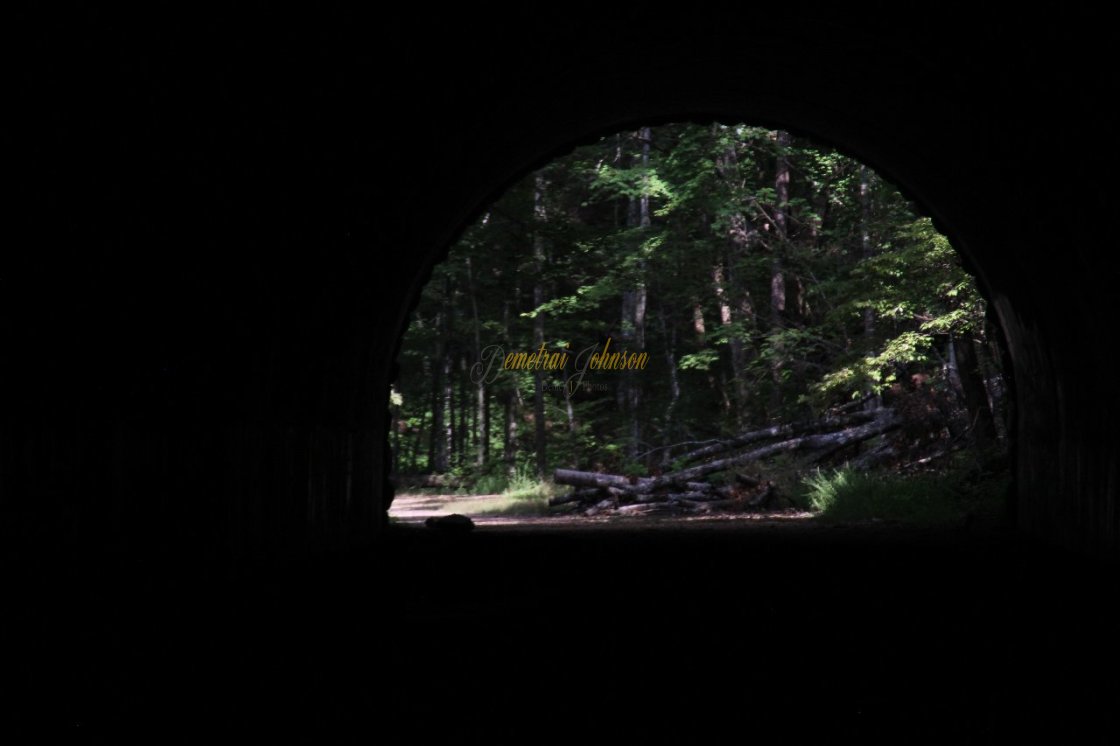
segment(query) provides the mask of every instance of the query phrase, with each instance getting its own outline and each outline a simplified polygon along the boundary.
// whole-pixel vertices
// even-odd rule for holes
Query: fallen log
[[[552,480],[556,483],[590,490],[592,497],[601,491],[615,496],[648,494],[651,490],[653,478],[641,478],[566,469],[556,469]],[[710,492],[715,488],[706,482],[692,481],[683,484],[689,491]]]
[[[730,500],[679,500],[671,504],[681,506],[691,513],[711,513],[728,512],[730,513],[742,511],[744,505],[743,501],[737,498]]]
[[[635,503],[633,504],[619,506],[615,512],[624,515],[641,515],[671,512],[673,507],[666,503]]]
[[[881,409],[873,420],[865,424],[834,432],[807,435],[764,446],[742,454],[702,464],[659,476],[642,478],[565,469],[554,470],[555,483],[597,490],[621,498],[648,495],[656,490],[672,486],[683,487],[689,491],[706,494],[716,491],[714,487],[699,480],[710,474],[746,464],[781,453],[802,450],[834,449],[862,441],[897,428],[902,422],[889,410]],[[756,486],[760,481],[737,473],[736,480],[749,486]]]
[[[719,487],[714,490],[706,492],[689,492],[688,494],[693,496],[687,499],[698,502],[715,502],[736,498],[732,488],[726,487]]]
[[[593,516],[598,514],[603,511],[613,509],[617,506],[617,502],[613,499],[605,499],[584,511],[584,515],[589,516]]]
[[[731,506],[752,509],[766,506],[775,498],[776,490],[772,482],[757,496],[744,500],[738,497],[735,488],[728,486],[717,487],[699,480],[715,472],[733,468],[781,453],[803,450],[816,450],[828,452],[863,441],[901,426],[901,420],[889,410],[880,409],[870,422],[835,432],[809,434],[764,446],[741,454],[654,477],[641,478],[557,468],[553,481],[578,488],[567,495],[550,500],[549,505],[560,505],[572,502],[596,503],[585,508],[585,514],[591,516],[610,510],[622,513],[652,512],[659,506],[664,509],[712,510]],[[735,481],[747,486],[758,486],[762,481],[737,472]],[[853,417],[859,420],[867,419],[863,412]]]
[[[582,500],[577,491],[573,491],[562,495],[553,497],[548,499],[548,507],[554,507],[577,502],[581,502]]]
[[[594,488],[583,488],[574,490],[566,494],[554,497],[549,499],[548,504],[550,507],[573,503],[574,502],[590,502],[601,497],[601,491]]]
[[[859,399],[851,401],[843,405],[833,408],[833,412],[837,414],[856,410],[870,401],[875,398],[876,394],[868,394]]]
[[[578,487],[595,488],[605,490],[612,487],[630,492],[637,492],[646,491],[651,479],[573,470],[567,469],[556,469],[553,478],[555,483]]]
[[[696,501],[701,501],[710,500],[709,493],[701,492],[685,492],[681,493],[671,493],[663,496],[669,502]]]
[[[675,493],[654,493],[634,495],[630,498],[634,504],[648,504],[686,500],[700,501],[718,499],[710,490],[708,491],[694,491]]]
[[[852,468],[859,471],[867,471],[896,456],[896,450],[894,444],[888,442],[879,445],[858,457],[849,461],[848,465]]]
[[[903,471],[926,465],[936,460],[950,455],[955,449],[949,448],[945,448],[925,457],[907,463],[897,467],[899,471]]]
[[[761,483],[761,479],[740,473],[735,474],[736,481],[748,487],[758,487]]]
[[[879,410],[882,414],[874,420],[865,424],[837,432],[804,436],[761,447],[743,454],[703,464],[649,479],[643,485],[643,489],[653,490],[667,486],[698,480],[709,474],[742,465],[785,452],[830,448],[859,442],[899,427],[902,421],[887,410]]]
[[[782,425],[777,425],[752,431],[693,450],[677,458],[677,462],[686,463],[755,443],[776,438],[819,432],[826,432],[873,420],[877,417],[877,412],[858,412],[850,414],[826,417],[822,419]]]

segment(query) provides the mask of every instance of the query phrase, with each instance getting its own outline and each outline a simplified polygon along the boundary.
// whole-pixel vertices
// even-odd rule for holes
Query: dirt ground
[[[660,530],[736,530],[757,527],[801,532],[827,529],[833,532],[838,529],[858,526],[864,531],[880,528],[888,532],[905,528],[897,522],[874,519],[856,524],[827,522],[818,519],[814,513],[797,510],[788,510],[672,516],[667,515],[625,516],[614,515],[586,516],[569,512],[545,516],[523,516],[501,517],[476,515],[477,507],[495,499],[499,495],[453,495],[404,494],[396,496],[389,512],[391,519],[401,525],[421,525],[430,517],[439,517],[456,513],[470,516],[477,527],[523,531],[581,530],[637,530],[641,531]]]
[[[500,497],[499,495],[443,495],[404,494],[396,496],[389,512],[390,517],[404,523],[421,523],[429,517],[437,517],[457,513],[470,516],[477,525],[557,528],[569,525],[590,526],[617,525],[632,525],[636,522],[669,525],[697,525],[722,524],[731,521],[752,524],[775,522],[804,521],[813,517],[812,513],[800,511],[774,511],[745,514],[730,514],[699,516],[602,516],[589,517],[567,513],[545,516],[494,517],[476,515],[477,507]]]
[[[35,666],[19,671],[26,692],[55,691],[50,711],[30,713],[39,722],[65,723],[91,743],[146,722],[159,734],[195,727],[210,737],[231,723],[252,730],[310,731],[309,743],[380,742],[387,732],[406,733],[423,741],[477,738],[492,742],[725,742],[729,734],[761,743],[1115,743],[1120,731],[1119,641],[1115,573],[1083,557],[1042,546],[1011,531],[983,533],[970,526],[925,529],[888,524],[832,525],[794,514],[695,518],[592,518],[481,519],[476,530],[460,534],[423,528],[424,516],[465,507],[462,500],[405,499],[396,504],[396,519],[376,544],[339,554],[231,569],[162,557],[87,557],[40,605],[14,608],[25,628],[47,630],[52,649],[31,651]]]

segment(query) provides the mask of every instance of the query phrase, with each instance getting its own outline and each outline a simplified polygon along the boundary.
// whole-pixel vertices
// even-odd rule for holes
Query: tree
[[[672,124],[622,133],[570,152],[512,187],[462,237],[425,289],[402,346],[394,444],[413,455],[397,459],[402,468],[482,474],[528,468],[543,474],[553,464],[637,473],[669,466],[680,443],[726,436],[792,418],[803,419],[854,399],[875,395],[917,373],[954,395],[970,437],[981,443],[1000,440],[1000,360],[992,355],[983,302],[950,245],[890,185],[853,160],[785,133],[741,125]],[[490,345],[509,353],[571,352],[568,368],[498,369],[485,381],[474,375]],[[647,368],[585,371],[577,387],[570,386],[577,354],[609,344],[616,350],[646,354]],[[491,406],[501,411],[501,427],[491,427]],[[427,437],[427,454],[416,447]]]

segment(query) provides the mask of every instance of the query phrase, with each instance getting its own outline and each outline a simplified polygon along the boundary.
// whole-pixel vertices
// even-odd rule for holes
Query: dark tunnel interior
[[[1107,25],[1092,15],[911,19],[893,11],[765,11],[683,19],[615,12],[410,19],[323,11],[300,19],[262,8],[216,20],[133,16],[85,8],[63,22],[17,17],[26,34],[11,82],[17,113],[8,146],[18,193],[1,270],[4,404],[0,422],[0,526],[9,591],[4,615],[8,722],[94,741],[135,728],[190,743],[222,724],[374,737],[400,732],[527,739],[775,734],[775,741],[992,743],[1016,738],[1101,744],[1117,737],[1115,563],[1120,544],[1114,348],[1111,152],[1099,140],[1115,128]],[[631,124],[682,121],[743,121],[789,129],[837,146],[899,185],[954,241],[996,312],[1014,372],[1014,486],[1005,527],[938,531],[518,533],[447,536],[390,527],[386,397],[411,304],[457,234],[518,177],[580,143]]]

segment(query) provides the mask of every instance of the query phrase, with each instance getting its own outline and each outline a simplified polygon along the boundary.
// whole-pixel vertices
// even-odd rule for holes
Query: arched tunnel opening
[[[408,683],[393,704],[408,713],[443,702],[456,723],[484,713],[489,727],[515,734],[528,723],[548,722],[564,733],[668,733],[697,739],[723,733],[730,712],[785,737],[876,741],[905,736],[969,742],[1042,732],[1086,736],[1112,727],[1112,716],[1085,710],[1086,694],[1046,696],[1046,714],[1025,715],[1022,704],[1040,674],[1068,676],[1098,647],[1102,625],[1072,653],[1048,627],[1079,628],[1106,603],[1065,585],[1070,558],[1029,542],[1016,530],[1015,405],[997,396],[1015,397],[1013,364],[984,264],[965,254],[965,273],[948,239],[933,227],[938,205],[917,205],[860,162],[783,130],[729,125],[726,115],[691,124],[630,127],[591,137],[524,171],[499,199],[483,201],[446,251],[435,255],[425,289],[412,297],[388,401],[396,541],[419,548],[426,560],[399,569],[398,587],[425,587],[425,609],[404,626],[425,632],[413,645],[438,644],[459,672],[433,683],[426,670],[400,664]],[[792,202],[835,201],[848,208],[847,265],[829,268],[847,283],[890,256],[890,275],[932,283],[921,299],[873,301],[865,286],[852,289],[849,336],[862,333],[869,345],[820,365],[825,392],[840,397],[814,411],[807,384],[774,394],[773,325],[758,343],[755,412],[737,411],[731,332],[714,336],[724,345],[669,351],[667,324],[650,311],[647,342],[656,356],[703,360],[726,369],[721,386],[712,380],[697,423],[724,423],[674,453],[705,449],[700,458],[720,460],[740,427],[739,453],[753,454],[759,429],[856,412],[908,405],[929,413],[938,395],[919,384],[938,376],[942,393],[956,392],[960,424],[919,422],[898,439],[879,434],[873,446],[839,451],[844,466],[868,458],[890,475],[964,450],[967,479],[988,483],[982,499],[961,505],[953,466],[929,467],[933,511],[896,518],[882,502],[814,523],[825,511],[810,501],[852,474],[846,467],[822,480],[815,455],[790,465],[783,491],[806,490],[769,510],[750,501],[775,486],[769,479],[736,488],[723,516],[709,509],[697,483],[660,489],[691,492],[678,503],[618,492],[615,477],[641,481],[696,462],[649,458],[677,439],[635,440],[627,380],[612,380],[601,392],[618,427],[584,438],[581,454],[572,376],[583,382],[570,339],[581,331],[597,338],[586,352],[603,356],[604,339],[637,346],[636,294],[655,307],[657,252],[675,239],[688,241],[663,288],[694,273],[679,336],[705,325],[732,327],[753,287],[765,310],[778,270],[794,285],[793,250],[727,236],[774,229],[781,156],[809,182],[807,159],[823,158],[850,190],[844,196],[792,190]],[[976,442],[977,409],[968,409],[947,319],[961,320],[963,307],[974,313],[972,344],[988,344],[988,362],[976,385],[986,394],[989,432]],[[936,327],[944,354],[877,356],[871,351]],[[668,218],[682,181],[727,222]],[[470,695],[473,656],[491,657],[516,684]],[[942,325],[926,310],[876,337],[874,311],[937,307],[940,293]],[[880,388],[852,382],[852,360],[881,365]],[[698,161],[670,176],[658,171],[684,142]],[[664,367],[660,406],[679,404],[681,384]],[[756,286],[729,288],[753,248]],[[754,225],[734,209],[757,199],[746,183],[774,202],[758,206]],[[699,183],[705,170],[725,183],[719,207]],[[757,168],[733,190],[727,168],[741,158]],[[546,483],[558,467],[587,480],[589,472],[613,481]],[[801,254],[804,283],[821,283],[821,269]],[[899,497],[909,480],[886,479],[887,501]],[[827,245],[805,225],[816,213],[801,214],[803,241]],[[656,160],[648,155],[655,136],[671,140]],[[518,363],[521,348],[543,362],[538,368]],[[726,685],[701,682],[715,670],[732,678]],[[478,534],[444,516],[471,516]],[[559,373],[536,374],[560,355]],[[637,427],[665,428],[664,414]],[[498,363],[520,380],[501,382]],[[642,192],[652,180],[662,190],[655,198]],[[598,260],[599,266],[580,274],[578,263]],[[502,299],[487,317],[486,295]],[[823,219],[815,227],[824,235],[835,223]],[[599,678],[590,690],[582,679],[589,671]],[[994,639],[1009,652],[990,657]],[[487,331],[498,341],[485,356]],[[561,464],[548,449],[559,440]],[[698,438],[685,424],[679,439]]]
[[[394,498],[390,518],[454,530],[448,515],[474,517],[487,525],[588,526],[576,517],[673,516],[681,528],[715,519],[752,518],[730,526],[824,518],[879,522],[1007,521],[1011,497],[1007,344],[974,278],[965,272],[950,243],[895,187],[858,161],[782,130],[710,122],[639,126],[598,138],[522,177],[463,231],[414,303],[389,400]]]
[[[230,724],[384,736],[399,732],[517,737],[763,734],[796,741],[1099,742],[1117,734],[1115,560],[1120,546],[1113,298],[1110,155],[1079,134],[1114,130],[1100,92],[1112,90],[1105,25],[1089,16],[1039,20],[974,12],[967,27],[932,17],[920,26],[890,13],[769,8],[769,21],[685,19],[560,16],[441,26],[351,17],[282,19],[259,10],[196,30],[176,21],[131,33],[132,22],[105,11],[76,14],[73,28],[27,30],[43,51],[12,84],[23,115],[17,123],[20,237],[0,273],[5,407],[0,418],[0,532],[12,582],[5,622],[12,721],[99,741],[141,725],[180,737]],[[444,531],[392,525],[391,385],[402,380],[399,344],[417,300],[449,247],[522,177],[605,134],[684,121],[752,124],[835,146],[904,191],[966,260],[1005,339],[1011,403],[1012,528],[896,526],[891,532],[822,528],[818,533],[693,531]],[[722,325],[716,290],[707,288],[706,328]]]

